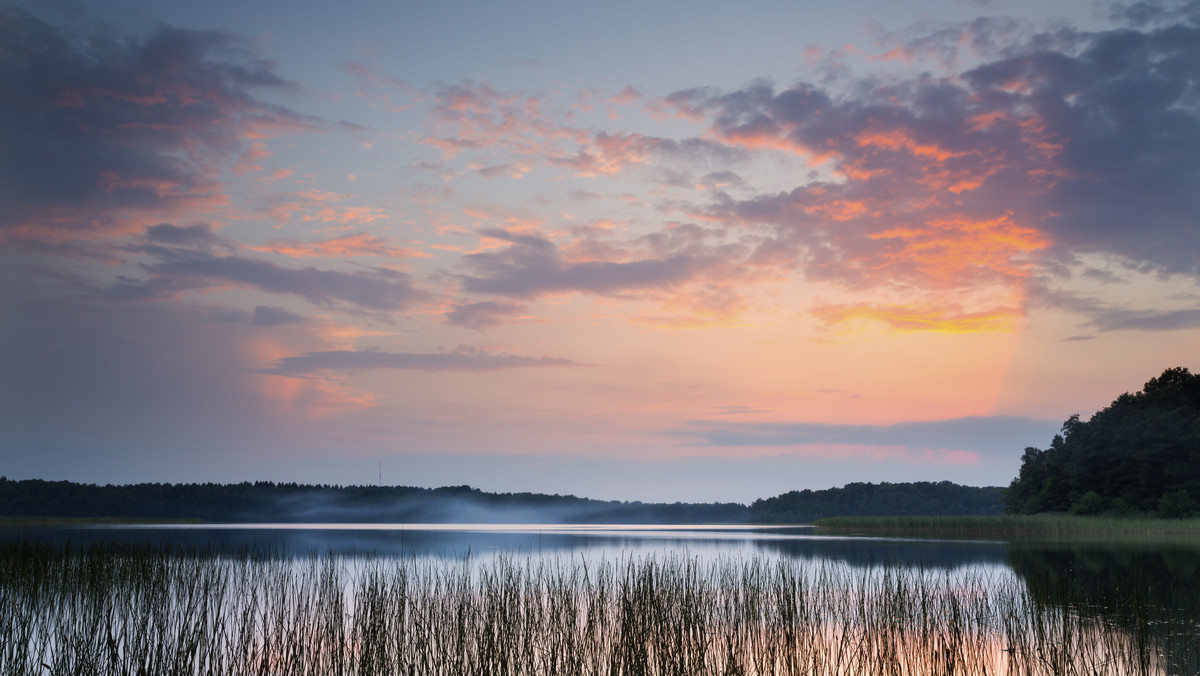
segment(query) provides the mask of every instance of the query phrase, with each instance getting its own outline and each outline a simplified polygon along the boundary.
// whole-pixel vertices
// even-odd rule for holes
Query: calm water
[[[332,554],[348,558],[367,556],[489,560],[497,555],[572,560],[615,560],[678,555],[701,560],[758,556],[870,569],[887,564],[912,565],[935,571],[973,571],[1002,576],[1015,575],[1038,584],[1063,586],[1084,597],[1114,594],[1135,584],[1139,593],[1166,603],[1188,600],[1200,604],[1200,542],[1088,542],[899,538],[821,535],[809,526],[576,525],[520,524],[175,524],[0,528],[0,539],[83,544],[114,542],[240,550],[248,548],[271,551],[293,558]]]
[[[817,535],[809,526],[769,527],[749,526],[478,524],[289,524],[134,525],[25,528],[0,531],[1,538],[92,544],[102,542],[140,543],[228,549],[261,548],[299,557],[331,553],[345,555],[420,556],[443,558],[486,557],[496,554],[572,559],[623,558],[675,554],[701,558],[758,555],[838,562],[854,566],[870,566],[882,563],[911,563],[946,569],[980,565],[1003,566],[1007,560],[1007,544],[996,541],[930,540]]]

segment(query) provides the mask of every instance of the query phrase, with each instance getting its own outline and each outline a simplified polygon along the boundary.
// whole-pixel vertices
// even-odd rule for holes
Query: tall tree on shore
[[[1076,414],[1067,419],[1047,449],[1025,448],[1019,475],[1012,483],[1005,498],[1006,512],[1015,513],[1070,511],[1077,513],[1155,511],[1164,516],[1183,516],[1195,512],[1200,494],[1200,374],[1192,374],[1184,367],[1167,368],[1161,375],[1148,381],[1140,392],[1123,394],[1085,422]]]

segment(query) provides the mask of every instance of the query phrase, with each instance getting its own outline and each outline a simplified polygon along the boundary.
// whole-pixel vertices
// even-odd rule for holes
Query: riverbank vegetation
[[[1200,518],[1184,519],[1164,519],[1151,516],[1135,517],[1089,517],[1070,515],[1009,515],[1000,516],[898,517],[831,517],[815,521],[819,533],[855,535],[901,535],[965,538],[1111,539],[1190,538],[1200,537]]]
[[[1109,609],[1104,617],[1073,607],[1061,584],[972,572],[936,573],[915,566],[889,565],[866,569],[761,558],[704,561],[680,556],[597,562],[498,558],[482,562],[403,558],[282,558],[254,551],[236,554],[109,545],[82,549],[6,542],[0,550],[0,672],[17,676],[37,674],[480,674],[961,674],[1192,673],[1200,663],[1197,604],[1166,610],[1145,602],[1144,594],[1118,592],[1103,600]]]

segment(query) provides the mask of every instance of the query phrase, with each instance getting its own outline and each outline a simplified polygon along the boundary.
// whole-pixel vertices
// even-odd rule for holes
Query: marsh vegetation
[[[0,672],[8,674],[1061,674],[1193,674],[1200,663],[1198,606],[1165,608],[1142,593],[1078,595],[1078,585],[1061,577],[1020,577],[1002,569],[929,570],[915,565],[890,564],[865,568],[758,556],[706,559],[670,555],[602,560],[498,556],[485,559],[386,558],[335,556],[286,557],[263,551],[226,552],[123,545],[68,546],[58,544],[0,543]],[[1104,613],[1086,606],[1102,602]]]
[[[818,520],[815,524],[820,532],[832,534],[905,535],[974,538],[1005,538],[1119,540],[1134,540],[1186,538],[1193,541],[1200,536],[1200,518],[1180,519],[1166,519],[1146,517],[1081,516],[1059,514],[1020,515],[1009,514],[997,516],[901,516],[831,517]]]

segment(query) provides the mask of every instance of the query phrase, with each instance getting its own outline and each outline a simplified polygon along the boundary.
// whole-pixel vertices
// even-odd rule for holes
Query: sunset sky
[[[950,480],[973,485],[1008,485],[1026,445],[1044,447],[1069,414],[1088,415],[1171,366],[1200,369],[1200,4],[1001,0],[897,2],[215,2],[32,2],[0,7],[0,475],[104,483],[268,480],[350,484],[448,485],[652,501],[739,501],[856,481]]]

